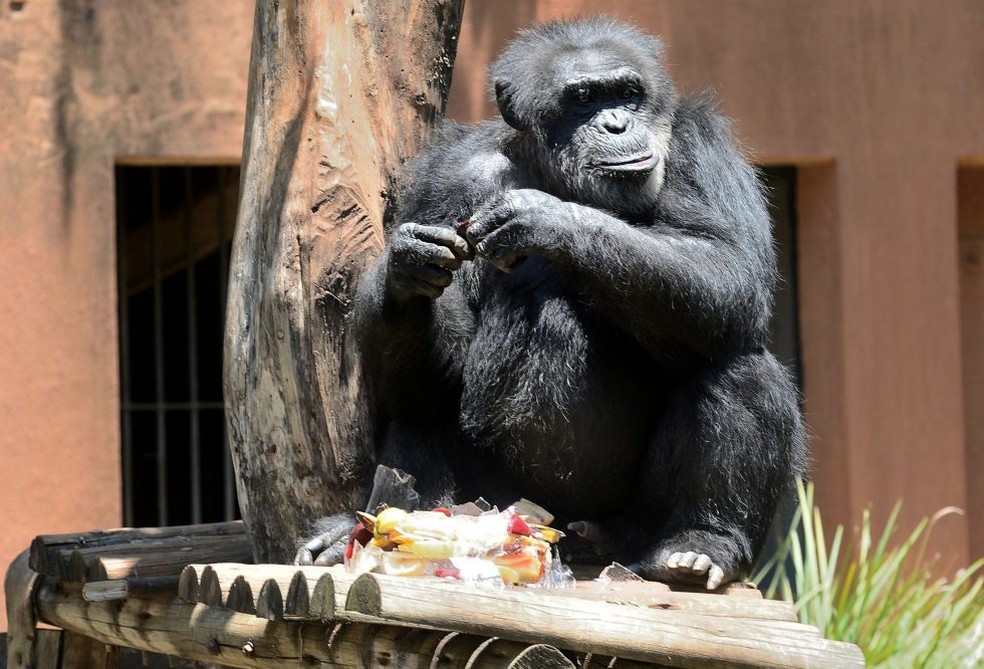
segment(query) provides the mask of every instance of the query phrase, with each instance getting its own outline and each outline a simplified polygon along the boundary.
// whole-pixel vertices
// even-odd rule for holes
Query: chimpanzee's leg
[[[798,394],[785,368],[767,350],[745,354],[706,371],[673,397],[652,441],[640,488],[637,512],[648,508],[667,522],[647,528],[657,538],[635,567],[649,579],[702,583],[709,589],[747,575],[764,543],[778,503],[805,471],[805,436],[798,404]],[[637,531],[647,531],[644,520]]]

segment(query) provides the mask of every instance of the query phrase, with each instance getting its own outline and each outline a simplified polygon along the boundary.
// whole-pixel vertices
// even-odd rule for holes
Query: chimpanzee
[[[379,400],[379,462],[415,474],[421,496],[435,506],[482,497],[501,506],[525,496],[555,513],[569,534],[570,552],[591,544],[602,559],[617,559],[647,578],[718,586],[747,574],[763,544],[778,502],[805,468],[805,446],[797,393],[786,370],[765,348],[776,270],[765,200],[756,173],[743,158],[709,95],[679,98],[661,61],[661,42],[631,26],[606,18],[549,23],[524,31],[491,66],[490,79],[502,118],[470,125],[446,124],[431,147],[410,165],[386,249],[360,283],[353,310],[353,331]],[[319,535],[299,552],[298,561],[335,562],[353,524],[351,513],[322,520]]]

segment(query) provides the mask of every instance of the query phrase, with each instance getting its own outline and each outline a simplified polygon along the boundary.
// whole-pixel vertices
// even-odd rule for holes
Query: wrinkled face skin
[[[644,213],[655,202],[663,182],[671,132],[672,111],[660,109],[661,101],[645,80],[641,72],[615,53],[601,49],[584,49],[560,56],[555,61],[555,85],[560,94],[560,103],[554,113],[543,118],[540,136],[550,160],[540,170],[556,173],[548,177],[555,187],[562,187],[570,198],[588,205],[631,214]]]

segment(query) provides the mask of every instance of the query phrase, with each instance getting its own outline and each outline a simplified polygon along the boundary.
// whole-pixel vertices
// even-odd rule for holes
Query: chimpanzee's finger
[[[432,264],[424,264],[420,265],[404,265],[394,268],[393,274],[393,278],[399,282],[404,282],[425,283],[432,286],[440,288],[445,288],[451,284],[453,277],[453,273],[447,268]]]
[[[472,215],[470,224],[465,231],[465,237],[473,247],[477,247],[486,237],[494,232],[515,215],[515,210],[510,199],[506,198],[501,198],[481,208]]]
[[[345,551],[347,546],[347,542],[337,541],[326,547],[318,556],[314,561],[314,565],[319,566],[329,566],[342,563],[344,560]]]
[[[423,242],[448,248],[459,261],[470,259],[473,255],[471,249],[466,240],[456,233],[454,229],[438,226],[430,226],[411,223],[407,223],[400,227],[406,229],[412,237]]]
[[[598,523],[587,521],[576,521],[568,524],[567,528],[591,543],[601,545],[607,543],[607,535]]]
[[[399,264],[422,265],[434,265],[456,271],[462,265],[462,259],[449,247],[414,238],[402,239],[393,249],[393,259]]]

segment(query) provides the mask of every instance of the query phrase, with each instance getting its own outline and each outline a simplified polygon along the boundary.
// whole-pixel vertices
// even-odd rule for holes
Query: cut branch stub
[[[225,398],[241,508],[257,562],[288,562],[313,519],[343,510],[364,508],[374,465],[372,405],[357,357],[345,341],[345,319],[360,271],[382,249],[387,202],[399,166],[417,152],[444,108],[464,0],[399,0],[383,3],[366,0],[287,0],[256,3],[239,212],[231,264],[225,350]]]

